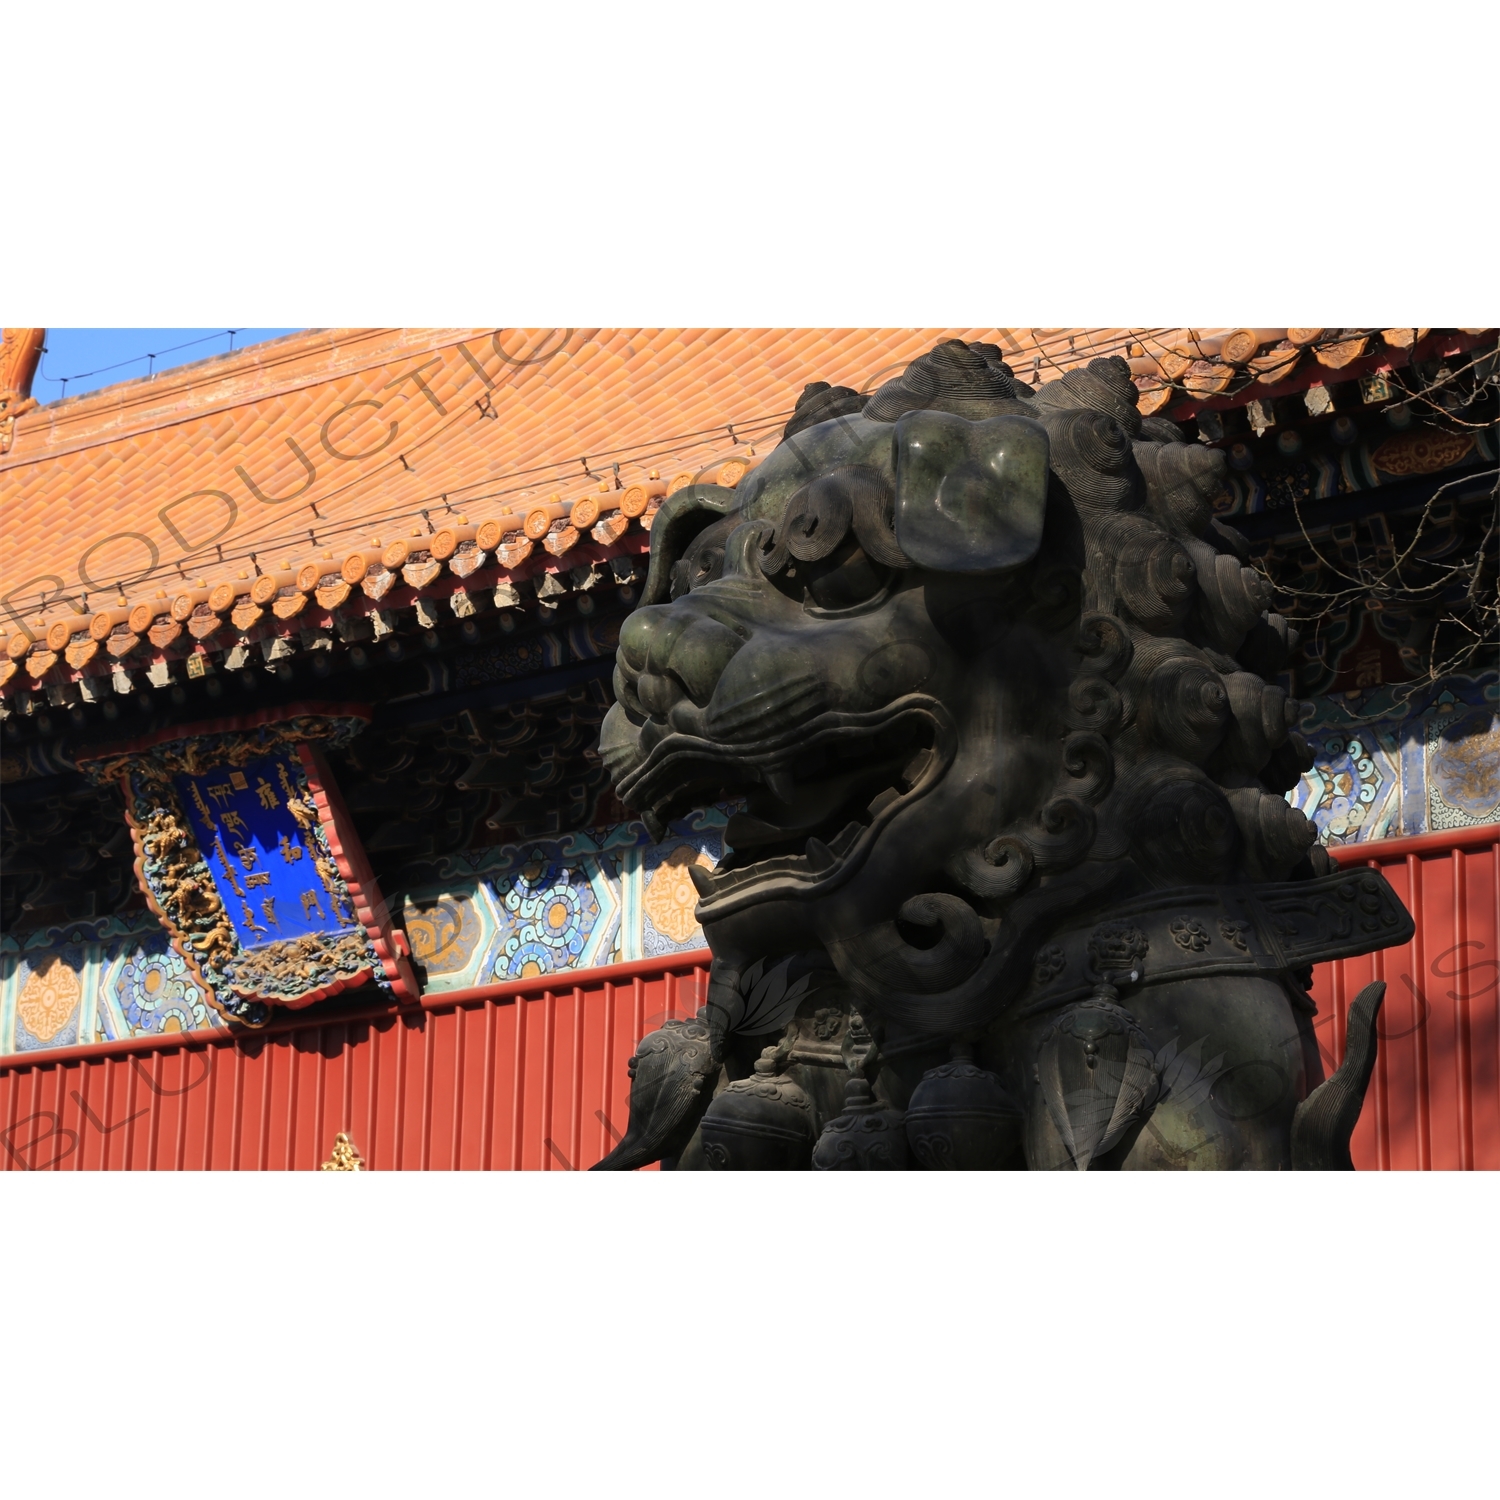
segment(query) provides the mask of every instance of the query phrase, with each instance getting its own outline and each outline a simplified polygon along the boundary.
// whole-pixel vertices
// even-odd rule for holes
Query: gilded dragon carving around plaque
[[[236,945],[231,924],[172,787],[160,783],[149,790],[132,788],[140,851],[139,868],[144,880],[192,953],[185,956],[212,969],[222,969],[234,956]]]
[[[113,781],[124,772],[140,769],[154,776],[201,775],[219,766],[239,767],[280,749],[319,742],[329,750],[342,748],[365,728],[367,713],[326,714],[301,714],[240,729],[234,720],[222,731],[191,733],[170,731],[146,741],[92,756],[86,763],[87,773],[97,782]],[[316,807],[309,801],[305,815],[316,819]]]
[[[295,995],[306,989],[324,986],[334,979],[351,976],[370,967],[371,960],[365,935],[352,933],[332,940],[310,935],[249,950],[233,964],[232,981],[236,989],[256,994]]]
[[[276,722],[221,726],[106,752],[84,766],[99,781],[118,780],[137,847],[136,868],[142,889],[211,1002],[228,1019],[254,1027],[266,1023],[273,1005],[298,1007],[367,979],[388,982],[330,844],[301,753],[312,740],[339,745],[363,727],[363,715],[297,715]]]

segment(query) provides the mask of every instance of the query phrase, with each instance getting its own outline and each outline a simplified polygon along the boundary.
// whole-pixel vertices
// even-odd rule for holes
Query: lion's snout
[[[699,708],[706,707],[732,658],[743,648],[746,639],[719,620],[672,605],[641,609],[630,616],[622,627],[619,659],[642,707],[653,717],[666,719],[674,707],[686,698]]]

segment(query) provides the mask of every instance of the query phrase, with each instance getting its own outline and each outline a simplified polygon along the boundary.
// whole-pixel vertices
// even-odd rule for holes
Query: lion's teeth
[[[930,748],[919,751],[907,764],[903,770],[902,777],[907,788],[913,786],[926,771],[934,753]]]
[[[783,802],[790,803],[795,791],[795,782],[786,770],[767,770],[763,772],[764,782],[773,795]]]
[[[666,834],[666,826],[664,820],[655,812],[648,810],[641,814],[642,820],[654,842],[659,844]]]
[[[709,872],[701,866],[696,864],[691,864],[687,866],[689,876],[699,896],[705,898],[711,895],[714,889],[714,881]]]
[[[836,858],[831,849],[817,837],[811,837],[806,841],[805,854],[808,865],[817,873],[832,867],[836,862]]]

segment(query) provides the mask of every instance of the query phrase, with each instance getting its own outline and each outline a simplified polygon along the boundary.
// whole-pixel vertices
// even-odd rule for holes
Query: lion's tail
[[[1338,1069],[1296,1108],[1291,1127],[1291,1157],[1293,1170],[1354,1170],[1349,1144],[1363,1105],[1365,1093],[1375,1064],[1377,1047],[1375,1022],[1386,991],[1385,981],[1375,981],[1362,989],[1351,1006],[1348,1015],[1345,1056]]]

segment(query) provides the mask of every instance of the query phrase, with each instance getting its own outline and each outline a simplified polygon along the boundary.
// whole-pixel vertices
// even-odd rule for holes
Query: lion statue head
[[[1287,693],[1269,682],[1296,643],[1235,533],[1213,517],[1225,460],[1163,420],[1142,420],[1126,362],[1104,358],[1031,391],[1017,383],[992,344],[944,342],[866,400],[847,390],[810,386],[777,448],[734,491],[697,484],[672,495],[656,518],[645,599],[622,627],[615,690],[600,746],[620,798],[652,824],[721,798],[743,801],[725,831],[729,854],[712,874],[697,870],[701,923],[716,955],[732,964],[818,946],[874,1012],[928,1034],[956,1035],[982,1025],[1059,917],[1158,887],[1283,880],[1309,867],[1315,829],[1282,796],[1310,761]]]

